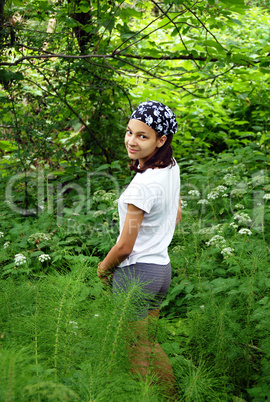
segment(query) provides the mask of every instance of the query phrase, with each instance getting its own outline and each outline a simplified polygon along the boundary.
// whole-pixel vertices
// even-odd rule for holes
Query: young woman
[[[172,155],[171,140],[177,129],[177,123],[174,113],[166,106],[159,102],[154,101],[142,102],[131,116],[126,129],[125,144],[131,163],[130,168],[137,173],[127,188],[120,197],[118,204],[120,223],[120,234],[116,243],[98,267],[98,276],[104,283],[109,282],[110,275],[113,275],[113,292],[125,291],[128,287],[128,282],[133,281],[140,283],[144,297],[140,297],[140,303],[136,306],[130,328],[133,332],[135,340],[129,351],[132,372],[137,372],[145,378],[149,372],[151,364],[160,380],[166,385],[169,395],[175,396],[177,392],[172,368],[167,357],[160,346],[155,341],[155,329],[150,336],[149,326],[155,327],[158,319],[160,305],[168,290],[171,278],[171,268],[168,253],[168,247],[172,239],[176,224],[181,220],[180,187],[180,177],[179,168]]]

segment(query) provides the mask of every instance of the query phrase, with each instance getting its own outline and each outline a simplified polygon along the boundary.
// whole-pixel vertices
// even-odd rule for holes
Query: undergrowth
[[[177,380],[180,401],[265,401],[270,396],[270,303],[269,296],[270,280],[269,255],[270,185],[268,173],[268,159],[259,150],[249,148],[222,155],[215,160],[206,160],[199,165],[180,160],[181,167],[183,219],[176,231],[170,249],[173,276],[169,292],[164,302],[159,323],[158,340],[169,357]],[[6,204],[0,203],[1,214],[2,248],[0,255],[1,272],[0,289],[0,352],[1,364],[0,401],[63,401],[161,401],[165,400],[161,389],[150,376],[146,383],[130,376],[126,348],[128,325],[126,311],[129,301],[129,295],[117,301],[108,290],[104,289],[96,276],[96,265],[116,239],[117,218],[115,200],[116,196],[110,189],[108,193],[97,190],[90,216],[84,211],[77,215],[71,215],[70,210],[63,214],[62,225],[57,225],[54,216],[22,217],[9,210]],[[73,229],[85,222],[96,223],[94,232],[70,230],[68,223],[71,218]]]

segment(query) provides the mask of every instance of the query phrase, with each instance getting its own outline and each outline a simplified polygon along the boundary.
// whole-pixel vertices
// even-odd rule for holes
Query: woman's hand
[[[100,267],[100,265],[99,263],[97,270],[97,274],[100,280],[105,287],[107,287],[111,286],[113,275],[114,274],[110,271],[105,270]]]

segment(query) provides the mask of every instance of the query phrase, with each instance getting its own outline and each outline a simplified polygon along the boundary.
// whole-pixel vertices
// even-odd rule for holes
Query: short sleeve
[[[142,182],[140,183],[136,182],[132,182],[128,187],[123,194],[123,202],[127,204],[131,204],[144,211],[148,214],[150,212],[155,202],[155,198],[151,190],[147,184]]]

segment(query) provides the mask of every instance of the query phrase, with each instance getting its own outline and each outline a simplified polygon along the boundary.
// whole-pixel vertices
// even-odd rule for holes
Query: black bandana
[[[153,101],[148,101],[140,104],[137,108],[132,114],[130,119],[134,119],[139,120],[143,122],[153,129],[159,134],[167,136],[170,134],[175,134],[177,130],[177,123],[176,118],[174,114],[170,108],[159,102]]]

